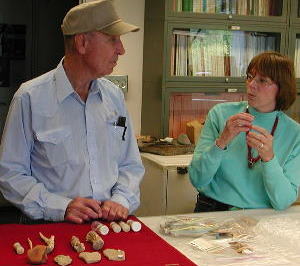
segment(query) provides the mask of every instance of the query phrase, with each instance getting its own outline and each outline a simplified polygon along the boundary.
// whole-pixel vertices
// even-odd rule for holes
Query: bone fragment
[[[85,249],[85,247],[84,243],[81,243],[78,237],[74,236],[72,236],[70,243],[71,241],[71,245],[75,251],[79,252],[77,253],[84,251]]]
[[[55,239],[54,235],[51,235],[50,238],[45,237],[40,231],[39,234],[41,238],[47,245],[47,254],[51,253],[53,250],[55,246]]]
[[[122,230],[120,226],[120,225],[115,222],[111,222],[110,225],[111,229],[116,233],[122,232],[120,231]]]
[[[104,242],[102,238],[94,231],[89,231],[86,236],[86,241],[90,242],[90,244],[91,242],[94,250],[98,250],[102,248],[104,244]]]
[[[17,254],[23,254],[24,253],[24,249],[20,243],[19,242],[15,242],[13,245],[14,248]]]
[[[91,225],[92,230],[93,230],[102,235],[107,235],[109,232],[109,228],[105,225],[101,223],[98,221],[93,221]]]
[[[124,221],[120,221],[119,224],[123,231],[125,232],[129,232],[130,230],[130,226],[126,223]]]
[[[127,223],[130,227],[132,231],[137,232],[141,230],[141,223],[137,221],[129,220],[127,220]]]

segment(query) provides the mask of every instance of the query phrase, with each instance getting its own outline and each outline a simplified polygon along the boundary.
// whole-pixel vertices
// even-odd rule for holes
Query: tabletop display
[[[97,265],[128,265],[132,266],[139,265],[153,265],[157,266],[174,265],[183,265],[187,266],[196,265],[174,248],[163,240],[135,217],[129,217],[129,221],[116,223],[118,222],[109,223],[96,221],[92,223],[82,225],[66,223],[57,223],[33,225],[28,225],[10,224],[0,225],[0,233],[1,237],[0,246],[0,266],[14,265],[17,266],[34,264],[51,265],[84,265],[88,264]]]

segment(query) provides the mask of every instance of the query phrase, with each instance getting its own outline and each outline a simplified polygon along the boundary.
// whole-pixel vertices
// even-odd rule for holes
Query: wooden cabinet
[[[173,214],[192,213],[194,209],[196,201],[197,192],[190,182],[187,171],[187,167],[192,159],[192,155],[163,156],[146,153],[142,153],[142,158],[145,169],[145,175],[141,183],[141,203],[139,209],[134,213],[138,216],[145,216],[166,215]]]
[[[245,99],[245,74],[248,63],[257,54],[267,50],[274,50],[286,54],[295,59],[298,81],[298,86],[300,89],[300,33],[299,0],[184,0],[146,0],[145,17],[143,80],[142,127],[142,134],[163,137],[167,136],[176,137],[185,131],[186,122],[193,120],[203,120],[209,108],[217,103],[227,101],[238,101]],[[299,120],[300,114],[293,106],[292,114]],[[296,105],[300,104],[298,99]]]

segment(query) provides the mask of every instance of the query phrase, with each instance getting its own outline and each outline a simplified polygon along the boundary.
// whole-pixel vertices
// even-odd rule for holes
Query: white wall
[[[136,135],[140,134],[141,126],[141,114],[142,92],[143,47],[144,23],[144,16],[145,0],[113,0],[114,4],[119,15],[124,21],[138,26],[140,27],[140,31],[123,35],[122,39],[126,52],[124,55],[119,58],[118,64],[111,75],[128,75],[128,93],[126,99],[127,106],[132,119],[135,132]],[[89,2],[93,0],[88,0],[85,2]]]

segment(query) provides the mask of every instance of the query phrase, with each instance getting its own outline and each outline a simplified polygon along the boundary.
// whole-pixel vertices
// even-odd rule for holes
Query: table
[[[185,255],[195,263],[202,266],[209,265],[256,265],[300,265],[300,206],[293,206],[284,211],[276,211],[272,209],[242,210],[235,211],[189,214],[188,216],[194,217],[213,218],[220,221],[231,218],[236,219],[243,216],[251,217],[257,219],[258,223],[255,228],[256,235],[251,244],[254,249],[254,253],[250,255],[237,254],[233,256],[222,255],[222,253],[214,254],[203,251],[197,250],[187,243],[195,238],[189,237],[176,237],[162,234],[159,229],[160,225],[166,217],[175,217],[173,216],[164,216],[140,217],[141,221],[170,244]]]
[[[84,244],[87,251],[94,251],[91,244],[85,241],[85,236],[91,229],[91,224],[82,224],[82,225],[66,223],[53,223],[51,224],[25,225],[13,224],[8,224],[0,225],[0,266],[29,266],[26,254],[28,247],[27,238],[30,238],[34,246],[40,244],[44,244],[38,235],[41,231],[46,237],[55,236],[55,247],[52,253],[49,254],[47,264],[42,265],[57,265],[53,260],[56,255],[69,255],[73,259],[72,266],[86,265],[82,260],[78,258],[78,253],[73,250],[70,244],[70,240],[73,235],[77,236]],[[111,231],[106,235],[102,236],[104,243],[104,249],[109,248],[125,250],[126,261],[110,261],[102,255],[101,262],[91,265],[101,265],[110,266],[114,265],[123,266],[169,266],[173,265],[182,266],[194,266],[195,264],[163,240],[146,226],[144,224],[140,232],[125,232],[115,233]],[[20,242],[26,251],[25,254],[17,255],[12,247],[14,242]],[[137,219],[134,216],[129,219]],[[100,253],[103,254],[101,249]]]

